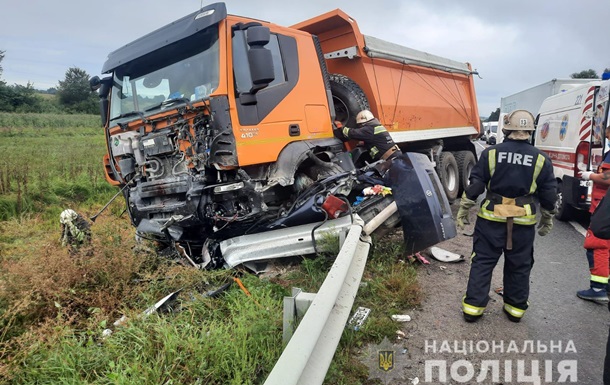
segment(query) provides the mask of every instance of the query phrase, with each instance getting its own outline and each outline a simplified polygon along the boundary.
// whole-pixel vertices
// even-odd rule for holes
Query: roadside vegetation
[[[176,260],[157,255],[150,244],[136,242],[133,229],[124,211],[124,202],[119,198],[92,224],[92,243],[73,251],[60,245],[59,212],[70,207],[86,217],[95,214],[116,192],[104,179],[101,160],[105,150],[104,137],[96,115],[53,115],[32,117],[27,114],[0,114],[0,333],[0,382],[19,384],[261,384],[282,352],[282,299],[295,286],[314,293],[322,283],[339,246],[330,239],[320,246],[320,256],[301,258],[286,264],[286,272],[260,277],[241,270],[198,271]],[[368,370],[359,360],[359,352],[369,343],[379,343],[386,337],[393,339],[399,326],[389,317],[419,305],[420,296],[414,268],[402,260],[401,239],[390,236],[375,240],[354,308],[361,306],[372,308],[371,314],[361,330],[346,329],[326,379],[329,384],[367,384]],[[143,316],[144,310],[176,290],[180,296],[171,308]],[[247,289],[249,296],[234,282],[237,277]],[[227,289],[210,296],[221,287]],[[113,324],[124,316],[118,327]]]

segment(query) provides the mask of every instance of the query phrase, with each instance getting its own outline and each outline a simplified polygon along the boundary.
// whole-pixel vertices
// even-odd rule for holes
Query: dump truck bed
[[[363,90],[370,104],[371,110],[390,131],[397,142],[404,142],[479,134],[479,118],[471,68],[470,64],[460,62],[406,47],[361,33],[355,20],[338,9],[291,26],[317,36],[324,52],[329,73],[345,75],[356,82]]]

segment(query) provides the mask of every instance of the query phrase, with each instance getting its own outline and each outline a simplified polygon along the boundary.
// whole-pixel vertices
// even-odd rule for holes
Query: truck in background
[[[575,209],[588,210],[591,202],[592,182],[579,179],[578,172],[583,171],[597,171],[607,144],[605,139],[604,130],[608,123],[608,104],[610,85],[610,80],[595,80],[587,79],[587,83],[572,88],[559,94],[548,97],[543,102],[536,117],[537,126],[534,139],[535,146],[546,152],[552,160],[554,168],[554,172],[558,182],[557,211],[556,217],[561,220],[570,220],[573,216]]]
[[[508,96],[501,98],[500,113],[508,113],[518,109],[523,109],[532,113],[535,117],[543,102],[546,98],[569,90],[587,83],[592,79],[552,79],[552,80]]]
[[[121,188],[130,218],[140,235],[162,242],[182,244],[182,251],[195,259],[213,250],[222,239],[323,220],[321,195],[331,194],[351,200],[357,193],[353,173],[367,167],[368,157],[333,137],[334,120],[354,128],[356,114],[363,109],[371,109],[404,152],[426,154],[439,174],[426,172],[435,187],[439,177],[442,184],[427,191],[426,196],[435,198],[437,206],[456,197],[465,184],[477,157],[470,138],[479,134],[479,122],[472,70],[470,65],[389,43],[360,33],[356,21],[342,11],[335,10],[290,27],[228,14],[224,2],[208,5],[109,54],[101,72],[109,76],[91,78],[92,89],[99,89],[103,125],[106,133],[107,149],[104,165],[108,182]],[[452,216],[443,206],[435,220],[444,236],[452,232],[441,229]]]

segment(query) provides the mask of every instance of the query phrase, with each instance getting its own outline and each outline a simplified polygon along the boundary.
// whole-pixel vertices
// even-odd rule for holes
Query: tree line
[[[77,67],[71,67],[66,71],[64,79],[59,81],[57,87],[42,91],[34,89],[33,83],[28,82],[25,86],[16,84],[8,85],[2,78],[2,62],[7,52],[0,50],[0,112],[40,113],[76,113],[99,114],[99,100],[96,92],[90,90],[89,81],[90,76],[87,72]],[[42,94],[51,94],[55,97],[43,97]]]

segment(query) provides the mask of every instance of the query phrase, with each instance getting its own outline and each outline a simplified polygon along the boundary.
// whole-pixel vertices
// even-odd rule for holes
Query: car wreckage
[[[407,250],[416,252],[454,236],[456,232],[449,205],[429,151],[409,152],[391,162],[373,162],[357,143],[344,143],[332,136],[336,121],[351,126],[358,110],[371,107],[364,92],[346,77],[328,73],[318,38],[303,31],[227,14],[223,3],[215,3],[110,53],[101,71],[110,75],[102,79],[96,76],[91,79],[91,87],[99,93],[107,150],[104,160],[105,175],[108,182],[118,187],[125,200],[130,219],[139,237],[153,240],[178,252],[198,268],[215,268],[316,250],[316,238],[329,231],[339,233],[351,224],[356,214],[366,222],[395,200],[398,211],[383,223],[386,230],[402,223]],[[252,244],[277,237],[277,250],[287,246],[283,251],[259,253],[253,251]],[[392,194],[362,195],[363,189],[377,185],[391,186]],[[338,92],[337,83],[358,94],[356,100]]]

